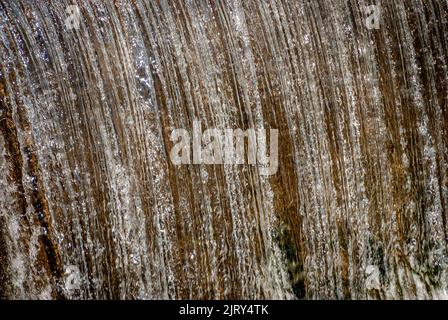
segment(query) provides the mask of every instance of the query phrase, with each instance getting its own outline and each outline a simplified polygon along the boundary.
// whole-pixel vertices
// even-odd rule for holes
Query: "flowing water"
[[[379,2],[360,0],[97,0],[0,0],[0,298],[115,298],[119,299],[240,298],[317,299],[448,298],[448,65],[448,0],[390,0]],[[201,121],[203,128],[263,128],[279,129],[278,171],[272,176],[261,175],[257,165],[174,165],[169,156],[171,131],[176,128],[192,129],[194,121]],[[372,26],[366,6],[380,5],[379,25]],[[77,5],[80,13],[74,17],[70,5]]]

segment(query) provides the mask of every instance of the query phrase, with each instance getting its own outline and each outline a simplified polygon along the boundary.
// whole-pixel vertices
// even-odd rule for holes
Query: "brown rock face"
[[[52,299],[162,299],[259,299],[330,299],[448,298],[448,65],[448,2],[441,0],[394,0],[372,7],[363,1],[241,0],[151,1],[147,0],[97,1],[6,0],[0,2],[0,298]],[[278,129],[278,164],[272,175],[264,175],[260,164],[239,163],[193,163],[195,123],[200,123],[201,134],[209,130],[266,129],[267,153],[275,149],[269,138]],[[189,136],[190,163],[174,164],[172,131],[183,128]],[[260,151],[263,144],[246,139],[237,144]]]

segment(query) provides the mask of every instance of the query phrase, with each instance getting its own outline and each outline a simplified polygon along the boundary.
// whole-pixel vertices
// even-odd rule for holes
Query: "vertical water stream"
[[[447,298],[448,285],[447,225],[448,211],[448,68],[448,0],[399,0],[375,2],[360,0],[248,0],[114,0],[0,0],[0,298],[209,298],[276,298],[280,299],[349,298]],[[202,128],[279,129],[278,171],[272,176],[262,175],[254,165],[174,165],[168,156],[173,144],[169,137],[174,128],[192,130],[194,121],[201,121]],[[367,5],[381,5],[378,29],[369,27]],[[79,28],[66,22],[70,17],[69,5],[79,7]],[[76,275],[77,287],[67,280]]]

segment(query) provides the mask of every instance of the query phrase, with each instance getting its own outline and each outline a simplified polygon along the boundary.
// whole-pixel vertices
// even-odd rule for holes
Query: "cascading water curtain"
[[[448,297],[448,0],[0,0],[0,299],[395,299]]]

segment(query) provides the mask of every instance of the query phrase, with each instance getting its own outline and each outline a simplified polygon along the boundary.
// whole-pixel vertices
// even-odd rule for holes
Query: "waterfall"
[[[448,0],[310,0],[115,0],[1,0],[0,5],[0,299],[419,299],[448,298]],[[169,156],[175,142],[170,138],[174,128],[192,133],[196,122],[204,130],[278,130],[278,168],[274,174],[263,175],[259,163],[175,164]]]

